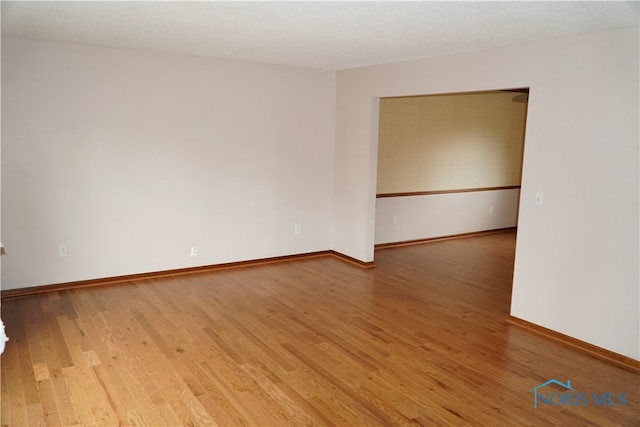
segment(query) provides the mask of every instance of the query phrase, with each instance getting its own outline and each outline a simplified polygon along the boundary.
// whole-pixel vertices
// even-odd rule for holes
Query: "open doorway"
[[[375,245],[379,246],[517,227],[529,88],[450,94],[384,98],[380,99],[379,120],[375,234]]]

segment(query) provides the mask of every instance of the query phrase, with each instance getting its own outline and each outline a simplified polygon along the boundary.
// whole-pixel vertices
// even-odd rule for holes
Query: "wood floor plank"
[[[241,395],[235,387],[230,387],[228,383],[223,377],[219,377],[220,371],[214,370],[205,362],[200,364],[201,371],[205,376],[204,380],[206,385],[208,383],[213,385],[210,394],[214,400],[220,404],[220,408],[225,408],[225,416],[231,418],[233,425],[253,425],[253,418],[250,412],[246,411],[240,400]]]
[[[10,401],[11,397],[9,393],[9,388],[7,376],[8,374],[7,369],[1,369],[0,372],[0,424],[3,426],[8,426],[10,423]],[[15,386],[11,390],[15,392]]]
[[[162,418],[164,422],[163,426],[178,426],[183,425],[181,421],[167,402],[163,402],[155,405],[155,407]]]
[[[273,401],[266,396],[263,390],[259,389],[251,378],[241,367],[247,362],[240,365],[230,356],[226,353],[222,353],[219,358],[202,364],[205,371],[209,376],[223,392],[235,408],[243,417],[247,419],[250,425],[265,423],[268,425],[282,425],[283,421],[280,417],[277,409],[274,411]]]
[[[19,333],[14,336],[14,340],[19,344],[27,343],[27,345],[19,345],[17,350],[19,362],[19,367],[23,389],[24,402],[27,406],[38,402],[39,399],[35,374],[33,367],[33,362],[31,358],[28,343],[28,339],[24,328],[19,328]]]
[[[131,343],[137,339],[140,339],[128,325],[133,318],[127,316],[122,312],[113,312],[108,317],[103,313],[97,313],[97,325],[103,340],[109,349],[111,360],[107,366],[111,371],[109,379],[111,383],[107,392],[120,398],[125,410],[125,421],[145,425],[157,425],[162,423],[162,418],[158,411],[153,404],[152,397],[155,390],[155,383],[149,378],[144,365],[140,361],[137,353],[130,351]]]
[[[78,365],[72,368],[66,369],[74,369],[76,375],[73,383],[74,393],[82,393],[87,402],[91,410],[91,415],[86,418],[93,418],[97,425],[117,425],[117,417],[109,402],[109,398],[97,382],[92,367],[101,364],[91,364],[91,359],[88,359],[86,365]]]
[[[215,384],[203,370],[199,364],[189,367],[193,374],[196,375],[205,392],[197,397],[205,409],[219,425],[234,426],[249,426],[248,422],[236,408],[218,388]]]
[[[374,424],[389,425],[394,425],[395,413],[389,414],[381,410],[375,405],[370,402],[359,393],[357,389],[351,387],[329,369],[318,362],[315,358],[292,346],[285,344],[285,348],[302,361],[314,371],[320,375],[334,387],[341,391],[353,404],[358,406],[358,410],[366,413],[368,417]]]
[[[51,370],[49,381],[51,383],[55,397],[56,404],[58,413],[60,417],[62,425],[79,425],[79,421],[76,407],[72,399],[68,383],[63,372],[63,368]]]
[[[69,390],[72,404],[76,411],[78,423],[85,426],[98,425],[98,424],[94,417],[93,412],[82,382],[80,380],[80,373],[78,368],[74,366],[61,369]]]
[[[179,392],[178,394],[182,403],[187,410],[188,420],[184,425],[207,426],[217,426],[218,424],[211,417],[199,400],[188,390],[184,389]]]
[[[35,427],[46,426],[46,424],[41,404],[38,401],[37,403],[29,404],[26,409],[27,415],[27,425],[31,427]]]
[[[11,392],[9,395],[9,411],[10,416],[8,425],[27,425],[26,410],[26,405],[24,399],[24,385],[23,387],[18,357],[18,340],[14,339],[6,342],[5,352],[8,356],[2,358],[2,369],[6,369],[6,381],[10,388]]]
[[[246,363],[242,368],[255,382],[258,386],[262,388],[265,394],[272,400],[280,406],[287,419],[294,425],[316,425],[315,420],[299,407],[296,402],[292,399],[280,389],[281,380],[276,378],[273,374],[268,371],[255,366],[250,363]]]
[[[168,426],[207,425],[230,426],[448,426],[539,426],[543,425],[640,426],[640,375],[508,324],[516,233],[511,232],[377,250],[375,269],[362,269],[327,256],[174,277],[152,278],[119,284],[64,290],[2,300],[2,316],[9,338],[0,368],[1,426],[37,425],[50,426]],[[534,409],[531,389],[553,378],[563,382],[570,379],[575,389],[589,397],[589,405],[546,405]],[[611,405],[595,404],[593,393],[601,400],[611,392]],[[550,387],[549,392],[560,398],[563,389]],[[626,405],[615,400],[623,392]]]
[[[46,379],[38,383],[39,395],[45,422],[46,425],[51,426],[60,426],[64,425],[61,420],[62,414],[56,404],[55,392],[50,379]],[[18,422],[9,425],[25,425]]]

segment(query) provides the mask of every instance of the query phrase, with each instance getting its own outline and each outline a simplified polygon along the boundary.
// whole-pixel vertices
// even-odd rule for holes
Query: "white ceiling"
[[[475,1],[470,2],[398,1],[367,2],[347,1],[248,2],[242,1],[155,1],[137,2],[87,1],[77,2],[55,1],[44,2],[2,1],[2,36],[197,55],[247,61],[336,70],[471,51],[573,34],[639,25],[639,1],[565,2],[539,1],[503,2]]]

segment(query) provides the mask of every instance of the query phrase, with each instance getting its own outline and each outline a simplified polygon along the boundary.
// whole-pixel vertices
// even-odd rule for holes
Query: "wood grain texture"
[[[408,192],[392,193],[384,193],[376,194],[376,198],[404,197],[411,196],[436,195],[445,194],[452,194],[474,192],[494,191],[514,189],[519,189],[522,187],[519,185],[510,185],[508,186],[482,187],[480,188],[469,188],[453,189],[443,190],[421,191]]]
[[[601,425],[637,426],[640,419],[640,375],[529,331],[507,325],[516,233],[508,232],[377,250],[375,269],[363,269],[326,256],[173,277],[150,278],[106,286],[62,290],[2,300],[2,316],[10,337],[0,366],[2,426],[61,425],[94,426],[235,426],[474,425],[478,426]],[[552,378],[571,381],[575,389],[587,393],[625,393],[626,405],[544,406],[534,410],[531,389]],[[549,392],[563,393],[561,389],[551,387]]]

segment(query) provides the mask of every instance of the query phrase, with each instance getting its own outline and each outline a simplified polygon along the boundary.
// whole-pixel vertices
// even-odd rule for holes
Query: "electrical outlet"
[[[544,196],[542,192],[537,192],[535,193],[535,197],[534,204],[537,206],[543,206],[544,202]]]
[[[61,257],[67,257],[68,253],[67,250],[67,246],[65,245],[60,245],[59,248],[58,256]]]
[[[301,234],[301,224],[295,224],[294,227],[294,234],[297,235]]]
[[[190,257],[194,258],[197,257],[198,249],[197,247],[192,247],[190,253]]]
[[[393,225],[397,225],[398,223],[398,217],[397,215],[393,215],[392,218],[392,223]]]

